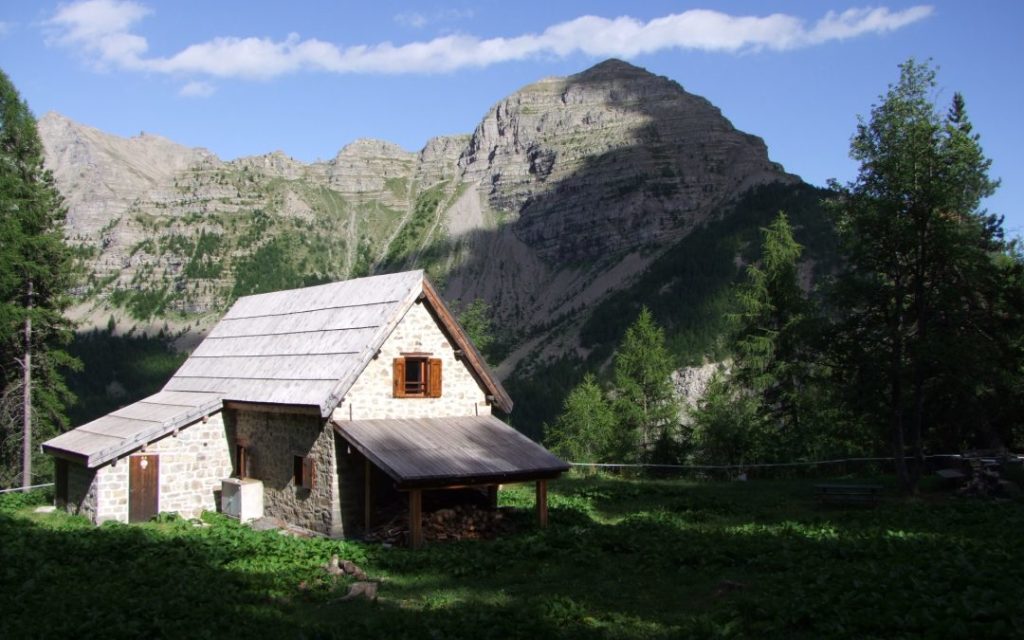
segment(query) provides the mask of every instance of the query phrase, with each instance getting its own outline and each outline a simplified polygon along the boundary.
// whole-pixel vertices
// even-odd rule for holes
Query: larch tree
[[[32,485],[32,462],[36,437],[55,434],[66,421],[64,409],[70,396],[60,374],[61,367],[74,366],[74,362],[61,348],[70,337],[71,324],[63,315],[74,276],[74,259],[64,240],[65,207],[50,172],[44,168],[42,146],[33,116],[6,74],[0,71],[0,332],[0,373],[2,377],[5,421],[0,426],[0,451],[4,456],[1,481],[10,485],[17,476],[14,449],[21,450],[21,486]]]
[[[792,459],[805,454],[815,439],[803,432],[802,409],[808,374],[805,344],[806,322],[810,304],[799,282],[798,263],[802,248],[795,240],[787,216],[782,211],[762,232],[761,259],[747,267],[745,281],[736,290],[735,338],[736,342],[733,364],[728,371],[719,371],[704,397],[692,412],[697,459],[706,462],[739,464],[754,461]]]
[[[808,303],[798,279],[798,262],[802,249],[794,238],[792,229],[785,214],[781,212],[762,233],[762,257],[759,264],[750,265],[747,270],[747,282],[739,290],[739,329],[736,358],[732,374],[734,381],[757,396],[761,411],[777,430],[799,427],[798,395],[802,377],[802,345],[801,324],[805,319]]]
[[[544,443],[557,454],[573,462],[613,462],[616,455],[615,446],[615,431],[616,419],[611,406],[593,375],[588,373],[582,382],[574,388],[565,399],[562,412],[558,417],[554,424],[545,428]]]
[[[905,490],[914,491],[922,469],[927,430],[943,429],[952,397],[975,394],[967,389],[985,376],[984,365],[995,358],[1000,348],[987,329],[1000,314],[999,299],[1004,293],[998,255],[1004,251],[1000,221],[980,209],[981,200],[992,193],[998,184],[987,176],[990,164],[971,128],[962,97],[956,93],[951,110],[942,116],[932,100],[936,76],[932,66],[911,60],[901,65],[899,82],[889,87],[866,121],[861,120],[851,143],[851,157],[861,164],[855,180],[844,186],[833,184],[833,201],[846,265],[837,280],[832,304],[838,318],[833,341],[839,366],[854,406],[868,421],[880,425],[895,457],[898,479]]]
[[[658,454],[671,457],[669,451],[678,437],[679,409],[673,393],[671,374],[674,368],[665,343],[664,331],[654,320],[649,310],[643,306],[637,319],[627,330],[615,357],[615,396],[614,407],[619,423],[616,435],[616,450],[625,458],[653,462]]]

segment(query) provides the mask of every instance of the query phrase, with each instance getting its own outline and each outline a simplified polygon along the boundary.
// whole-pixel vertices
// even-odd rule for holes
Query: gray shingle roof
[[[93,468],[211,414],[220,410],[222,400],[220,394],[187,392],[161,391],[142,400],[122,408],[43,443],[44,450],[77,459],[88,467]]]
[[[325,417],[329,414],[422,291],[423,271],[401,273],[365,278],[294,290],[249,296],[238,300],[166,385],[166,390],[214,392],[231,401],[317,406]]]

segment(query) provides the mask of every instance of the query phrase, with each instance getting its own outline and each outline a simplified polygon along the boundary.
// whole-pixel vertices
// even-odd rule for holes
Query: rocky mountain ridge
[[[278,152],[224,162],[205,149],[191,149],[146,133],[126,140],[48,113],[38,123],[48,162],[69,206],[68,234],[86,260],[90,280],[80,289],[78,313],[87,325],[103,326],[111,315],[136,322],[203,329],[238,295],[419,266],[427,269],[449,299],[486,299],[513,350],[502,370],[542,347],[553,353],[581,347],[575,337],[587,308],[625,286],[664,249],[717,215],[751,186],[773,182],[800,182],[771,160],[761,139],[736,130],[708,100],[685,92],[676,82],[613,59],[574,76],[546,79],[520,89],[491,108],[471,135],[431,138],[420,152],[408,152],[389,142],[363,139],[349,143],[331,160],[306,164]]]

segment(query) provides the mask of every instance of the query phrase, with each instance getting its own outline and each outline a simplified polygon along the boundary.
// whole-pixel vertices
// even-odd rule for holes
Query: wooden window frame
[[[239,441],[235,443],[235,454],[234,461],[233,476],[239,478],[248,478],[251,471],[251,457],[247,443]]]
[[[315,459],[311,456],[294,455],[293,460],[293,480],[295,487],[299,489],[312,490],[315,486],[315,480],[316,476],[315,469]]]
[[[427,354],[409,354],[393,359],[393,398],[440,398],[442,394],[443,383],[442,362],[440,358],[434,358]],[[416,367],[419,371],[418,381],[409,381],[409,373],[412,367]]]

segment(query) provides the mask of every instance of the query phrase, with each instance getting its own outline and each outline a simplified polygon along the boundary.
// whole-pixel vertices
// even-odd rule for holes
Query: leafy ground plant
[[[533,528],[529,486],[502,491],[502,504],[518,508],[519,532],[496,541],[437,544],[417,552],[343,541],[293,539],[271,532],[256,532],[212,513],[204,518],[206,527],[171,517],[143,525],[92,526],[76,516],[33,513],[30,497],[3,498],[0,509],[0,637],[115,637],[576,638],[774,637],[821,638],[1010,637],[1024,635],[1024,503],[967,500],[936,493],[912,500],[890,497],[874,508],[824,508],[817,505],[811,480],[722,483],[610,478],[567,478],[552,484],[550,528]],[[350,582],[331,578],[319,567],[334,554],[354,561],[381,583],[377,602],[338,602]]]

